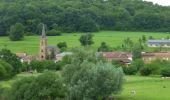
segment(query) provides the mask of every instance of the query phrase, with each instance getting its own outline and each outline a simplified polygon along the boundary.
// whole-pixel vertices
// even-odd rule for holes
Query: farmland
[[[154,36],[152,37],[160,39],[165,38],[170,35],[169,33],[164,33],[146,32],[127,32],[109,31],[100,31],[102,32],[97,32],[93,33],[94,35],[94,43],[92,46],[92,48],[97,49],[99,46],[101,42],[106,42],[110,47],[114,47],[121,46],[123,40],[128,37],[134,41],[134,42],[136,41],[144,35],[148,38],[150,36]],[[0,49],[5,48],[9,49],[13,52],[25,52],[29,54],[37,54],[38,52],[40,36],[25,36],[24,40],[22,41],[10,41],[8,37],[0,37]],[[74,47],[80,47],[79,36],[80,38],[81,33],[65,33],[61,36],[49,36],[48,39],[48,45],[51,45],[56,46],[57,44],[57,43],[65,41],[65,43],[66,41],[69,49],[70,49]],[[147,48],[147,50],[151,50],[149,49]]]

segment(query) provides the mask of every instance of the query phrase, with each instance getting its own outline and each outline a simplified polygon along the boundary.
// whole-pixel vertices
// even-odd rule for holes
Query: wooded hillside
[[[48,30],[55,29],[58,31],[67,32],[88,32],[104,30],[139,31],[170,31],[170,7],[165,7],[157,5],[153,5],[153,3],[147,2],[140,0],[0,0],[0,35],[7,35],[8,31],[9,31],[10,27],[16,23],[22,23],[25,27],[25,32],[28,34],[39,34],[38,28],[40,23],[44,23],[48,26]]]

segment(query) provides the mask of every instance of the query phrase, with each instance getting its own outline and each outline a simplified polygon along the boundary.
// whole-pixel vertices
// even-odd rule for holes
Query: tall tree
[[[93,35],[89,33],[85,34],[83,34],[80,38],[79,40],[82,46],[88,46],[93,44],[94,43],[93,40]]]
[[[20,23],[16,23],[15,25],[11,26],[9,33],[9,36],[10,40],[14,41],[18,41],[23,39],[24,37],[24,26]]]

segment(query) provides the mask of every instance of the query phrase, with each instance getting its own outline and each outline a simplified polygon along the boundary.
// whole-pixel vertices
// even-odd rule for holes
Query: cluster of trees
[[[105,100],[109,98],[114,94],[118,93],[121,91],[123,82],[123,71],[121,67],[118,68],[110,63],[106,62],[105,60],[100,57],[94,52],[85,48],[80,48],[82,49],[75,49],[73,50],[74,54],[71,56],[69,56],[64,59],[65,63],[65,64],[62,71],[60,72],[56,72],[55,69],[51,71],[47,71],[37,76],[26,77],[22,78],[14,83],[10,89],[6,90],[2,93],[5,100],[56,100],[60,99],[65,100]],[[32,66],[38,64],[33,64],[33,62],[32,61]]]
[[[144,63],[142,59],[136,59],[132,64],[127,67],[128,66],[124,66],[123,69],[125,74],[130,75],[134,75],[138,74],[143,76],[154,75],[160,75],[164,77],[170,77],[170,62],[165,60],[162,60],[158,59],[149,63]],[[118,66],[122,66],[124,65],[120,65]]]
[[[68,0],[13,0],[0,0],[0,35],[7,35],[10,28],[17,23],[21,23],[25,27],[24,29],[26,34],[39,34],[39,23],[43,23],[47,25],[49,30],[50,30],[49,35],[53,35],[55,34],[59,35],[60,31],[65,32],[71,32],[78,31],[89,32],[103,30],[121,30],[136,31],[134,30],[141,31],[170,31],[170,7],[165,7],[153,4],[153,3],[140,0]]]

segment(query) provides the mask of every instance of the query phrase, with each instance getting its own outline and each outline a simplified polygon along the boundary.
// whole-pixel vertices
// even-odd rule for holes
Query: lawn
[[[162,79],[159,77],[150,77],[134,76],[126,76],[125,79],[125,84],[124,84],[122,93],[116,96],[117,98],[117,100],[170,100],[170,95],[169,97],[170,89],[170,80],[166,80]],[[18,79],[22,77],[25,77],[32,76],[32,74],[27,74],[23,73],[25,74],[20,74],[15,77],[15,78],[8,81],[0,81],[0,87],[10,87],[12,83],[16,81]],[[135,90],[136,92],[136,94],[132,94],[131,91],[132,91]]]
[[[95,43],[91,46],[95,49],[97,49],[99,47],[100,43],[104,41],[105,42],[110,46],[112,47],[121,46],[123,39],[130,37],[133,41],[137,41],[142,35],[146,35],[146,37],[152,36],[155,38],[160,38],[158,39],[165,38],[168,36],[170,36],[170,34],[166,33],[162,33],[146,32],[125,32],[107,31],[102,31],[100,32],[93,33],[94,35],[94,41]],[[40,36],[26,36],[23,41],[19,41],[15,42],[9,40],[8,37],[0,37],[0,49],[5,48],[9,49],[14,52],[26,52],[29,54],[38,54],[38,50],[39,46]],[[75,34],[67,33],[69,34],[64,34],[61,36],[54,36],[48,37],[48,45],[52,45],[56,46],[57,43],[60,42],[64,41],[67,42],[69,48],[76,47],[80,47],[79,36],[80,38],[81,33],[73,33]]]

